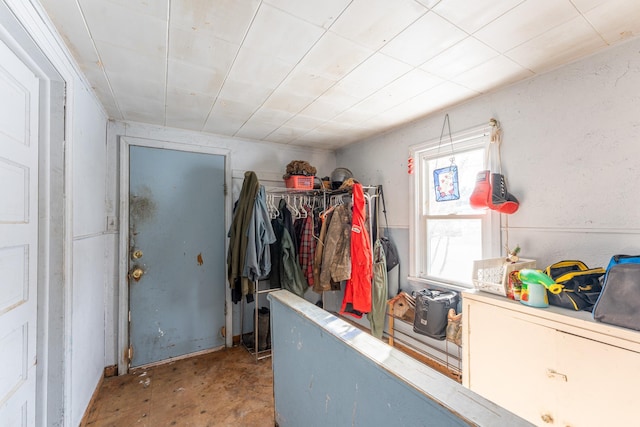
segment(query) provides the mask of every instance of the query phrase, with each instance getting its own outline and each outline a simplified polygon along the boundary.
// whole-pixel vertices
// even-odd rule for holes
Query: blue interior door
[[[133,348],[131,366],[135,367],[225,345],[221,330],[225,323],[225,250],[224,156],[136,146],[130,146],[129,264],[130,343]]]

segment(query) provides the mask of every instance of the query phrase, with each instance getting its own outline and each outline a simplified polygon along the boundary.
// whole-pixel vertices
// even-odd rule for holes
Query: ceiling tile
[[[168,7],[168,2],[164,1],[133,0],[105,0],[109,3],[116,4],[141,14],[147,15],[166,20]],[[79,0],[83,4],[87,2],[87,0]]]
[[[427,12],[427,8],[412,0],[353,0],[349,6],[331,28],[332,31],[346,38],[375,50],[383,46],[410,24]]]
[[[338,90],[333,91],[332,93],[328,93],[317,99],[307,107],[301,111],[301,114],[316,118],[322,121],[329,120],[358,102],[358,98],[349,95],[341,92]]]
[[[520,44],[578,16],[578,12],[569,1],[549,0],[529,0],[520,4],[475,33],[475,37],[502,53]]]
[[[599,34],[609,43],[613,43],[633,36],[640,35],[640,2],[637,0],[610,0],[597,6],[585,13],[585,17],[594,27]]]
[[[103,69],[96,64],[89,64],[89,67],[85,66],[81,67],[83,72],[91,84],[92,88],[95,92],[110,118],[117,120],[123,120],[124,118],[121,113],[119,107],[107,81]]]
[[[263,104],[263,108],[285,112],[292,114],[296,114],[314,101],[318,97],[314,96],[310,96],[303,92],[294,92],[280,88],[273,92]]]
[[[213,103],[215,98],[204,94],[173,89],[168,91],[166,105],[166,125],[172,127],[184,128],[185,126],[191,129],[201,129],[206,121],[208,113]]]
[[[299,129],[307,129],[305,130],[313,129],[321,125],[326,122],[326,121],[319,118],[302,114],[298,114],[286,122],[286,126],[289,127]]]
[[[406,102],[383,113],[374,118],[370,121],[373,126],[377,122],[386,123],[391,126],[409,122],[424,116],[435,111],[445,108],[463,100],[470,98],[478,94],[477,92],[452,82],[445,82],[412,98]]]
[[[507,52],[505,55],[524,67],[538,73],[572,61],[606,46],[603,40],[583,18],[579,17],[557,27]]]
[[[300,60],[319,39],[325,30],[286,13],[267,4],[262,3],[244,41],[243,46],[255,51],[291,64],[297,64]]]
[[[195,65],[213,70],[217,73],[226,74],[234,60],[240,45],[231,43],[217,37],[211,31],[200,30],[184,29],[179,27],[171,26],[169,36],[169,59],[175,59]]]
[[[572,2],[579,11],[584,14],[585,13],[597,6],[599,6],[606,3],[610,1],[611,0],[572,0]]]
[[[225,74],[206,68],[176,60],[169,60],[168,74],[167,83],[168,87],[179,89],[185,92],[192,92],[215,97],[219,92],[225,77]]]
[[[96,42],[101,41],[149,56],[166,57],[167,16],[159,17],[141,13],[134,7],[102,1],[94,1],[82,0],[82,8],[87,23],[91,29],[91,35]]]
[[[233,80],[240,83],[245,83],[256,86],[262,86],[267,90],[273,90],[279,85],[290,72],[293,66],[268,55],[263,54],[242,46],[237,56],[229,74],[228,80]]]
[[[332,0],[321,1],[269,0],[40,0],[111,118],[143,122],[298,145],[335,148],[441,110],[535,73],[557,67],[640,33],[640,2],[636,0]]]
[[[266,122],[262,122],[257,120],[255,121],[251,121],[245,122],[242,126],[233,136],[243,138],[258,140],[264,140],[270,134],[280,126]]]
[[[343,123],[331,121],[332,122],[326,122],[314,129],[314,131],[322,132],[323,133],[336,135],[339,137],[357,129],[363,129],[358,127],[352,126],[346,122]]]
[[[315,75],[319,75],[336,81],[345,76],[375,52],[331,32],[326,32],[301,61],[297,68],[302,70],[306,70]]]
[[[381,49],[381,52],[405,62],[414,66],[418,66],[466,37],[466,33],[434,13],[429,12],[411,25]]]
[[[128,121],[133,121],[153,124],[164,125],[165,113],[165,105],[164,100],[150,99],[147,97],[142,96],[137,96],[131,93],[125,93],[123,94],[117,94],[121,111],[123,111],[124,119]]]
[[[220,97],[215,101],[215,103],[202,130],[225,135],[234,135],[251,116],[254,112],[251,108],[247,108],[246,104],[232,99],[227,99]]]
[[[162,103],[164,104],[165,88],[164,81],[150,80],[152,79],[133,81],[129,75],[115,72],[113,73],[109,73],[109,79],[113,92],[118,98],[126,94],[133,96],[146,98],[155,102]]]
[[[96,46],[100,55],[107,76],[110,80],[112,75],[116,75],[128,79],[131,86],[138,84],[144,84],[144,80],[164,84],[165,78],[165,61],[157,56],[149,56],[117,46],[102,42],[96,41]],[[144,79],[137,79],[143,74]]]
[[[296,145],[302,146],[332,149],[339,145],[341,139],[344,139],[344,136],[338,135],[332,132],[325,132],[314,129],[297,138],[292,142]]]
[[[269,136],[269,141],[280,143],[287,144],[300,137],[305,134],[309,130],[305,129],[298,129],[290,127],[286,125],[279,128],[273,132]]]
[[[217,37],[235,44],[240,44],[244,38],[251,22],[260,4],[260,0],[218,0],[214,1],[208,0],[171,0],[171,25],[181,27],[185,29],[202,30],[210,31]]]
[[[310,70],[308,71],[297,66],[284,80],[280,85],[277,90],[281,90],[292,93],[297,93],[302,96],[307,96],[314,99],[321,95],[327,90],[336,84],[337,80],[326,78]]]
[[[271,133],[277,129],[290,119],[294,115],[281,111],[262,108],[253,114],[249,120],[238,130],[235,136],[246,138],[263,139],[267,137]]]
[[[339,127],[337,126],[348,127],[355,126],[370,119],[380,113],[383,109],[378,109],[378,110],[362,108],[355,106],[340,113],[329,122],[325,122],[326,125],[330,127]]]
[[[415,69],[397,79],[354,106],[361,110],[370,112],[372,114],[378,114],[399,104],[417,95],[442,83],[442,79],[428,73],[419,69]]]
[[[335,131],[316,129],[310,131],[294,140],[292,144],[299,146],[321,149],[332,149],[334,150],[363,138],[368,135],[356,128],[353,130],[358,133],[353,133],[347,128],[342,128],[338,131]]]
[[[464,0],[444,0],[437,4],[433,9],[438,14],[470,34],[485,26],[512,8],[525,0],[476,0],[472,1]]]
[[[227,100],[232,100],[236,103],[240,104],[244,106],[244,111],[247,111],[250,115],[260,107],[268,97],[273,90],[257,83],[254,84],[227,79],[224,84],[219,94],[219,98]]]
[[[506,85],[533,75],[531,71],[517,64],[510,59],[503,56],[498,56],[452,79],[454,82],[478,92],[485,92],[499,85]]]
[[[93,44],[83,20],[81,12],[75,0],[40,0],[41,3],[52,20],[55,23],[59,33],[76,60],[81,64],[89,62],[98,62],[98,58],[94,48]]]
[[[363,98],[368,96],[404,74],[410,71],[412,67],[402,62],[380,53],[376,53],[370,57],[339,82],[334,88],[337,88],[345,93],[358,98]]]
[[[425,63],[420,68],[434,75],[447,79],[454,77],[499,55],[499,53],[473,37],[468,37]]]
[[[322,27],[326,29],[330,27],[352,0],[333,0],[313,1],[287,0],[265,0],[264,2],[272,5],[278,8],[315,25]]]
[[[415,0],[419,3],[423,5],[428,8],[432,8],[442,0]]]

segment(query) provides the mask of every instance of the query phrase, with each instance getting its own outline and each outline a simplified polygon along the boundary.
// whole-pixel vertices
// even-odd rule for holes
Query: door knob
[[[138,259],[142,257],[143,256],[143,252],[140,250],[135,250],[132,254],[132,258],[134,259]]]
[[[130,274],[133,279],[137,281],[141,278],[144,273],[144,271],[139,267],[138,267],[133,270],[132,270]]]

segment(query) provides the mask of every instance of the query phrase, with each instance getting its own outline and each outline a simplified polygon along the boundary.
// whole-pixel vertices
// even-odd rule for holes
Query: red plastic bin
[[[314,185],[314,178],[315,177],[311,176],[291,175],[289,178],[285,179],[285,184],[286,188],[298,189],[303,190],[312,190]]]

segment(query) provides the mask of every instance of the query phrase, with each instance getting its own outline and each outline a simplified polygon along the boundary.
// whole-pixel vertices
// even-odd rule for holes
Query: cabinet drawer
[[[637,425],[634,405],[636,398],[635,390],[640,382],[640,356],[633,341],[628,348],[611,344],[613,338],[618,343],[625,343],[624,339],[590,330],[581,335],[575,323],[566,328],[556,321],[544,321],[544,309],[532,309],[531,316],[519,308],[511,311],[508,306],[490,304],[470,299],[464,299],[463,385],[537,425],[572,426]]]

